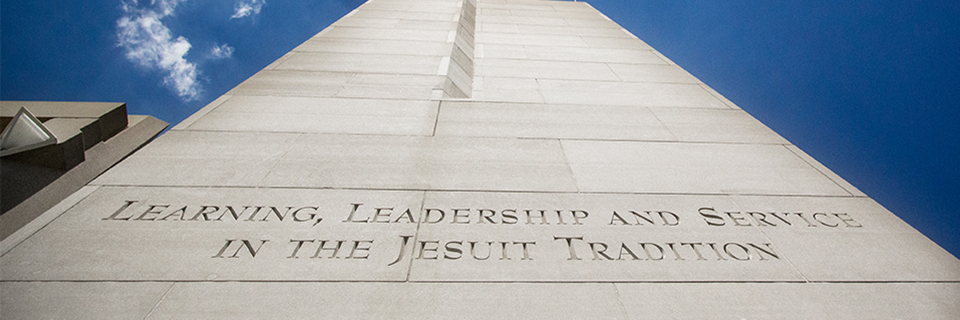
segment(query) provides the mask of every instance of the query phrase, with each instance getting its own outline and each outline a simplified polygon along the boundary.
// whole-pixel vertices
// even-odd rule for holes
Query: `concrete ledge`
[[[124,103],[66,102],[31,101],[1,101],[0,106],[0,115],[6,124],[6,119],[14,116],[19,107],[26,107],[38,118],[43,121],[49,118],[94,118],[98,120],[102,136],[104,140],[126,128],[128,124],[126,107]]]
[[[0,239],[4,239],[65,198],[72,194],[118,162],[157,136],[169,124],[155,118],[147,116],[130,116],[130,126],[112,138],[89,149],[86,154],[87,159],[30,197],[0,216]],[[80,135],[76,135],[77,140],[81,140]]]

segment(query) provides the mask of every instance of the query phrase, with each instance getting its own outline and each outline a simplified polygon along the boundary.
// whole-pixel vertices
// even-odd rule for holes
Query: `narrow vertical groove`
[[[436,136],[438,124],[439,124],[439,118],[442,106],[443,101],[438,101],[435,116],[435,122],[433,128],[433,130],[431,136]]]
[[[178,282],[173,282],[170,286],[163,294],[158,300],[157,302],[148,312],[143,318],[145,320],[149,318],[164,300],[169,293],[172,289],[177,283]]]
[[[276,161],[272,164],[270,168],[262,178],[256,184],[255,188],[265,187],[263,184],[264,182],[276,168],[286,155],[295,147],[297,143],[304,135],[303,133],[298,133],[295,138],[286,149],[283,153],[276,157]]]
[[[775,242],[764,230],[758,225],[750,227],[759,232],[770,244],[775,246],[777,252],[782,255],[783,251],[777,246]],[[806,284],[811,282],[795,264],[786,256],[784,256],[783,259],[802,279]],[[737,208],[737,210],[741,212],[745,211],[738,201],[738,197],[743,195],[727,195]]]
[[[619,303],[620,309],[623,315],[624,319],[629,319],[629,317],[625,308],[625,304],[623,300],[623,298],[616,283],[615,282],[610,284],[613,286],[614,292],[617,298],[617,302]]]
[[[415,251],[416,245],[419,238],[419,231],[422,221],[421,217],[419,215],[417,218],[417,224],[411,245],[411,254],[404,282],[410,282],[410,276],[412,272],[412,265],[414,260],[413,251]],[[421,203],[418,212],[423,212],[425,204],[426,197],[427,191],[423,191],[422,194]]]
[[[581,191],[580,185],[572,168],[572,165],[567,154],[563,145],[563,139],[556,139],[560,147],[561,155],[562,155],[571,178],[574,183],[575,192],[579,194]]]

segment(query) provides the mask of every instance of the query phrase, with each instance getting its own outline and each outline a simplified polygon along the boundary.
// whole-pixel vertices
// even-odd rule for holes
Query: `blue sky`
[[[953,1],[633,1],[594,0],[588,2],[865,192],[956,256],[960,254],[960,109],[960,3]],[[90,1],[36,0],[0,1],[0,99],[9,100],[125,101],[131,113],[150,114],[174,125],[362,3],[356,0],[219,0]]]

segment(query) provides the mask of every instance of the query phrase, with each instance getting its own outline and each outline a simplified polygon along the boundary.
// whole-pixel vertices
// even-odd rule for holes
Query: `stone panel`
[[[587,44],[579,36],[565,35],[549,35],[527,34],[494,33],[490,32],[481,32],[476,35],[476,43],[483,44],[492,44],[513,45],[517,46],[524,45],[552,46],[569,47],[587,47]]]
[[[915,230],[871,199],[864,198],[748,197],[743,196],[734,198],[743,211],[755,211],[768,216],[771,223],[777,224],[776,216],[770,213],[802,212],[807,214],[809,221],[795,221],[795,225],[789,228],[761,227],[764,233],[787,255],[806,279],[817,282],[828,281],[960,281],[960,261]],[[754,225],[767,224],[753,220]]]
[[[836,183],[855,196],[866,197],[866,195],[848,182],[840,177],[838,175],[827,168],[797,147],[793,145],[788,145],[787,148],[822,173],[827,176]]]
[[[477,18],[478,22],[484,23],[488,22],[492,23],[515,24],[546,25],[544,26],[566,26],[570,25],[565,19],[557,17],[524,17],[504,15],[488,15],[480,14]]]
[[[442,102],[440,117],[437,122],[437,135],[542,138],[633,140],[677,140],[647,108],[626,107],[502,103],[453,102]]]
[[[314,37],[297,47],[294,51],[313,52],[331,52],[361,54],[386,54],[409,55],[442,56],[450,51],[450,44],[441,42],[419,41],[393,40],[384,40],[339,39],[333,38]]]
[[[223,132],[216,134],[192,131],[171,131],[157,139],[133,155],[124,160],[92,182],[95,185],[139,185],[168,186],[256,186],[300,135],[287,133],[237,132]]]
[[[495,91],[509,90],[533,92],[535,93],[539,88],[539,84],[536,78],[523,78],[501,77],[486,76],[482,77],[474,77],[474,88]]]
[[[650,49],[650,46],[645,43],[634,38],[592,37],[583,36],[582,39],[589,47],[596,48],[617,48],[622,49],[645,50]],[[607,21],[597,22],[601,24],[612,23]]]
[[[735,110],[708,108],[650,108],[655,116],[659,119],[668,130],[681,141],[698,142],[756,143],[771,144],[789,144],[786,140],[742,110]]]
[[[265,70],[256,74],[227,93],[231,95],[258,95],[281,96],[301,96],[330,97],[336,95],[343,84],[353,77],[354,73],[332,72],[319,72],[284,70]]]
[[[433,88],[425,86],[402,86],[386,84],[380,85],[352,84],[346,84],[337,92],[336,97],[353,98],[365,98],[400,99],[423,100],[430,98]]]
[[[336,99],[322,98],[288,97],[236,96],[226,101],[215,110],[189,127],[192,130],[276,132],[302,132],[364,134],[424,135],[432,135],[436,119],[438,102],[407,100]]]
[[[716,211],[736,210],[736,206],[728,197],[686,196],[472,193],[442,193],[428,192],[424,204],[425,215],[416,237],[408,240],[405,253],[397,256],[412,257],[410,281],[536,281],[559,282],[704,281],[802,281],[801,275],[790,266],[787,256],[778,252],[777,245],[770,242],[757,227],[737,228],[715,228],[704,223],[698,213],[706,207]]]
[[[23,319],[27,320],[40,319],[144,319],[157,304],[173,283],[149,282],[128,283],[120,282],[1,282],[3,296],[0,303],[4,319]]]
[[[412,55],[379,55],[371,54],[359,55],[347,53],[313,53],[301,52],[294,55],[276,67],[280,70],[299,70],[345,72],[364,72],[408,74],[436,74],[436,69],[440,62],[440,57],[436,57]]]
[[[443,284],[431,283],[261,283],[180,283],[174,288],[148,319],[213,318],[248,319],[272,318],[279,314],[292,318],[338,317],[372,319],[529,319],[533,318],[572,319],[598,318],[611,319],[625,319],[612,284],[547,284],[513,283],[492,284],[480,283]]]
[[[391,40],[402,39],[412,41],[431,41],[442,42],[447,39],[448,31],[428,30],[417,30],[386,28],[377,28],[335,27],[319,36],[322,38],[341,39],[359,39],[382,40]],[[437,20],[452,20],[453,15],[440,14]]]
[[[847,192],[781,145],[757,145],[689,143],[570,141],[563,141],[563,147],[580,191],[609,192],[744,194],[815,195],[840,196],[850,196]]]
[[[277,164],[260,185],[266,187],[306,187],[467,190],[509,190],[576,191],[558,141],[502,139],[476,139],[429,137],[371,136],[340,136],[304,134]]]
[[[585,36],[608,37],[625,37],[626,35],[618,30],[619,28],[608,27],[588,28],[584,28],[560,26],[552,26],[550,27],[544,26],[519,24],[517,27],[519,33],[528,34],[553,34],[570,35]],[[592,15],[588,13],[587,15]]]
[[[443,10],[447,12],[415,12],[401,11],[379,10],[364,10],[358,11],[355,15],[351,17],[368,18],[397,19],[425,20],[442,21],[452,21],[456,11],[451,8],[450,10]],[[407,36],[401,38],[415,37],[408,34],[403,34]]]
[[[520,90],[498,89],[494,89],[481,92],[474,92],[474,99],[482,101],[505,102],[534,103],[544,103],[545,101],[542,94],[537,90]]]
[[[616,76],[604,63],[553,61],[492,59],[487,58],[477,61],[477,75],[482,76],[513,77],[523,77],[545,79],[605,80],[610,81],[617,80]]]
[[[676,65],[659,65],[641,64],[635,62],[631,64],[617,64],[613,63],[609,64],[610,68],[614,71],[621,80],[632,82],[656,82],[679,83],[686,83],[699,84],[700,81]],[[649,59],[662,64],[667,64],[658,57],[654,60],[654,56]],[[650,55],[654,55],[650,51]]]
[[[624,82],[616,81],[586,81],[586,77],[577,77],[575,81],[570,78],[538,79],[546,103],[594,104],[611,105],[628,105],[658,107],[676,107],[719,108],[728,109],[728,106],[698,85],[693,84],[665,83]],[[608,80],[606,79],[592,79],[596,80]]]
[[[375,207],[403,207],[418,212],[423,192],[351,191],[232,188],[178,188],[102,187],[57,219],[0,258],[4,280],[81,281],[250,281],[385,280],[396,281],[406,279],[408,263],[388,265],[393,248],[399,247],[399,235],[416,232],[416,222],[358,224],[342,222],[349,216],[354,203],[365,203]]]
[[[779,283],[742,283],[736,284],[694,283],[672,284],[641,283],[637,284],[615,284],[629,319],[661,319],[666,318],[689,319],[890,319],[954,319],[960,312],[960,307],[955,303],[960,297],[960,284],[954,283],[807,283],[801,284]]]
[[[518,46],[514,45],[492,44],[482,44],[483,57],[497,59],[514,59],[560,61],[603,62],[638,64],[667,64],[651,51],[647,50],[597,49],[572,47],[535,46],[531,45]],[[632,76],[628,72],[633,70],[623,71],[614,68],[613,70],[619,77]],[[624,64],[621,69],[630,66]]]

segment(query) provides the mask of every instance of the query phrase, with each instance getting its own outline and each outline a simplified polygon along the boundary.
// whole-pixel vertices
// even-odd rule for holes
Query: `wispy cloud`
[[[235,6],[235,13],[230,17],[233,19],[241,18],[249,16],[254,16],[260,13],[262,8],[265,3],[265,0],[238,0]]]
[[[215,59],[221,59],[230,58],[235,49],[227,44],[223,44],[221,45],[216,45],[211,48],[210,55]]]
[[[117,22],[117,34],[119,41],[119,46],[123,48],[127,59],[144,67],[161,70],[164,74],[163,83],[168,86],[181,98],[187,101],[197,99],[201,91],[201,87],[198,80],[199,74],[196,64],[186,60],[185,56],[191,47],[190,42],[182,36],[173,37],[169,28],[161,20],[172,15],[176,7],[187,0],[153,0],[147,5],[142,5],[136,0],[124,0],[121,5],[123,15]],[[228,54],[232,53],[232,48],[225,46],[231,50]]]

